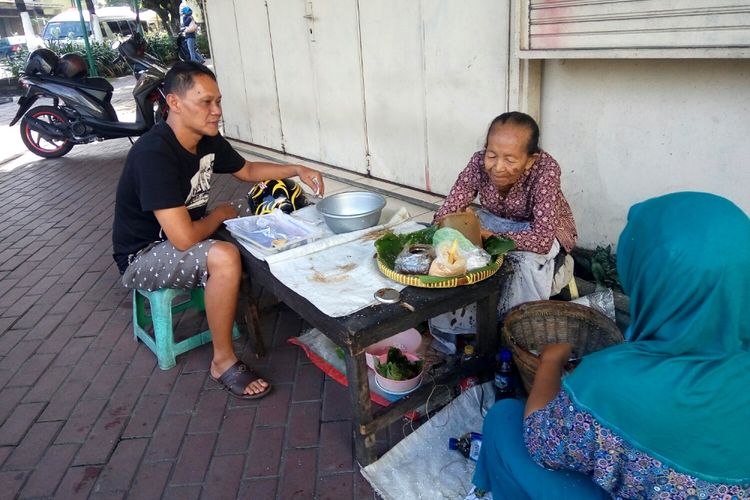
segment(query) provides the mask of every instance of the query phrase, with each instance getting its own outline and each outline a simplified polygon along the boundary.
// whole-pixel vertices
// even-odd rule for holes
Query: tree
[[[15,0],[16,8],[21,18],[25,39],[29,50],[36,48],[36,37],[30,17],[25,4],[23,0]]]
[[[86,8],[89,12],[90,26],[92,31],[94,35],[94,39],[99,43],[103,43],[103,37],[96,12],[93,0],[85,0]]]
[[[142,8],[154,10],[160,18],[162,22],[173,35],[179,30],[180,18],[179,10],[182,0],[142,0],[141,4]]]
[[[173,34],[179,32],[180,18],[179,9],[184,0],[139,0],[139,9],[149,9],[155,11],[166,28]],[[104,0],[107,5],[127,5],[134,9],[134,5],[133,0]]]

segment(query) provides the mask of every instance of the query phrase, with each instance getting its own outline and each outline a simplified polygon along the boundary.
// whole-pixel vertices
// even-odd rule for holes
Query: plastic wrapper
[[[443,241],[435,246],[435,252],[436,256],[431,265],[429,271],[429,275],[444,277],[459,276],[465,274],[467,269],[467,261],[463,251],[461,249],[458,240],[454,239],[452,242],[448,241]]]
[[[488,252],[481,248],[476,246],[459,231],[452,228],[439,228],[433,237],[433,245],[436,247],[443,243],[451,244],[455,241],[458,241],[458,250],[460,254],[466,261],[466,271],[469,271],[486,266],[490,262],[491,258]]]
[[[590,294],[571,301],[571,302],[593,308],[604,314],[614,322],[616,319],[616,314],[614,300],[614,295],[612,289],[608,289],[594,292]]]
[[[399,273],[406,274],[426,275],[429,272],[430,266],[436,256],[432,245],[416,244],[405,246],[401,253],[396,258],[394,267],[394,271]]]
[[[278,210],[276,210],[268,214],[256,216],[242,217],[225,221],[225,224],[231,233],[237,238],[262,248],[278,251],[309,242],[320,234],[320,230],[308,224]]]
[[[476,247],[471,250],[465,253],[466,259],[466,265],[467,271],[471,271],[485,266],[489,264],[491,260],[490,254],[481,248]]]
[[[453,241],[458,241],[458,248],[465,253],[477,247],[459,231],[452,228],[445,227],[437,230],[433,236],[433,245],[436,249],[441,243],[448,243],[449,245],[453,243]]]

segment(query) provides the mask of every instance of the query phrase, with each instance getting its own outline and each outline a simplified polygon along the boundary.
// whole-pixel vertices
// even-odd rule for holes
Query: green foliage
[[[504,254],[515,249],[516,247],[515,242],[508,238],[492,235],[486,241],[485,239],[484,248],[491,256],[496,257]]]
[[[196,42],[198,51],[206,58],[210,58],[211,57],[209,44],[207,35],[203,31],[196,36]]]
[[[167,28],[175,33],[179,27],[180,17],[179,9],[182,0],[144,0],[140,2],[140,8],[145,9],[150,9],[155,11]]]
[[[605,247],[598,246],[591,256],[587,257],[578,254],[574,254],[575,263],[586,271],[589,272],[597,284],[613,289],[615,291],[622,293],[623,291],[616,268],[616,256],[611,253],[611,245]]]
[[[423,366],[423,360],[411,361],[396,347],[390,347],[388,353],[386,363],[379,363],[376,358],[376,369],[380,375],[391,380],[408,380],[417,376],[421,373]]]
[[[115,77],[128,75],[130,71],[129,67],[120,59],[117,51],[105,43],[90,42],[94,61],[99,75],[106,77]],[[162,33],[146,35],[147,46],[146,51],[167,65],[177,60],[177,56],[175,44],[173,37],[167,33]],[[80,43],[65,40],[61,41],[49,41],[46,46],[59,56],[69,53],[76,53],[82,56],[88,64],[84,46]],[[10,72],[13,77],[17,78],[22,72],[29,54],[28,50],[24,48],[16,53],[12,58],[0,62],[5,69]]]
[[[171,35],[167,33],[161,32],[162,33],[146,35],[146,40],[147,46],[146,51],[153,56],[160,60],[162,63],[167,64],[177,60],[177,54],[175,41]]]
[[[29,52],[25,46],[24,46],[9,58],[1,61],[0,64],[3,68],[11,74],[13,78],[18,78],[18,77],[24,68]]]
[[[107,44],[91,42],[92,56],[99,75],[106,77],[113,77],[126,75],[129,73],[129,69],[125,63],[118,59],[119,54]],[[85,49],[83,45],[70,41],[56,41],[47,43],[47,47],[60,56],[69,53],[77,53],[86,59],[87,64],[89,63],[86,57]],[[2,62],[3,67],[10,72],[12,76],[17,78],[20,74],[25,66],[29,52],[24,48],[11,58]]]
[[[406,245],[417,244],[427,244],[431,245],[433,236],[437,229],[437,226],[429,226],[427,228],[411,233],[397,235],[393,233],[388,233],[376,240],[375,245],[379,257],[391,270],[394,267],[396,258],[401,251]]]
[[[127,75],[130,71],[129,67],[119,58],[119,53],[106,44],[95,42],[91,44],[92,56],[94,60],[98,74],[105,77],[114,77]],[[78,53],[85,57],[85,51],[79,47]]]

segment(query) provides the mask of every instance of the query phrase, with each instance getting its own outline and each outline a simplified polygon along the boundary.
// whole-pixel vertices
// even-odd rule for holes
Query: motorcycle
[[[137,32],[117,47],[119,54],[132,69],[136,78],[133,94],[136,106],[136,122],[124,122],[119,120],[111,102],[114,88],[106,79],[97,77],[85,77],[85,70],[75,76],[56,74],[55,68],[49,65],[48,71],[37,71],[39,65],[35,60],[34,70],[30,69],[33,53],[29,57],[23,76],[19,80],[27,92],[18,101],[19,108],[10,126],[20,121],[20,132],[23,143],[32,153],[45,158],[54,158],[64,156],[76,145],[117,138],[140,136],[150,129],[156,122],[166,117],[167,108],[163,85],[167,70],[154,58],[145,54],[145,39]],[[40,98],[52,98],[52,106],[31,106]]]

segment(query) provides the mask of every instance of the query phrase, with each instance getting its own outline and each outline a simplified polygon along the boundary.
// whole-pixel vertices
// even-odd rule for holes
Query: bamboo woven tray
[[[496,273],[503,263],[503,256],[499,255],[494,262],[492,262],[486,266],[472,271],[461,276],[451,277],[442,277],[423,275],[409,275],[396,272],[391,269],[378,257],[376,259],[379,270],[387,277],[399,283],[410,286],[428,288],[449,288],[473,284],[488,278]]]

